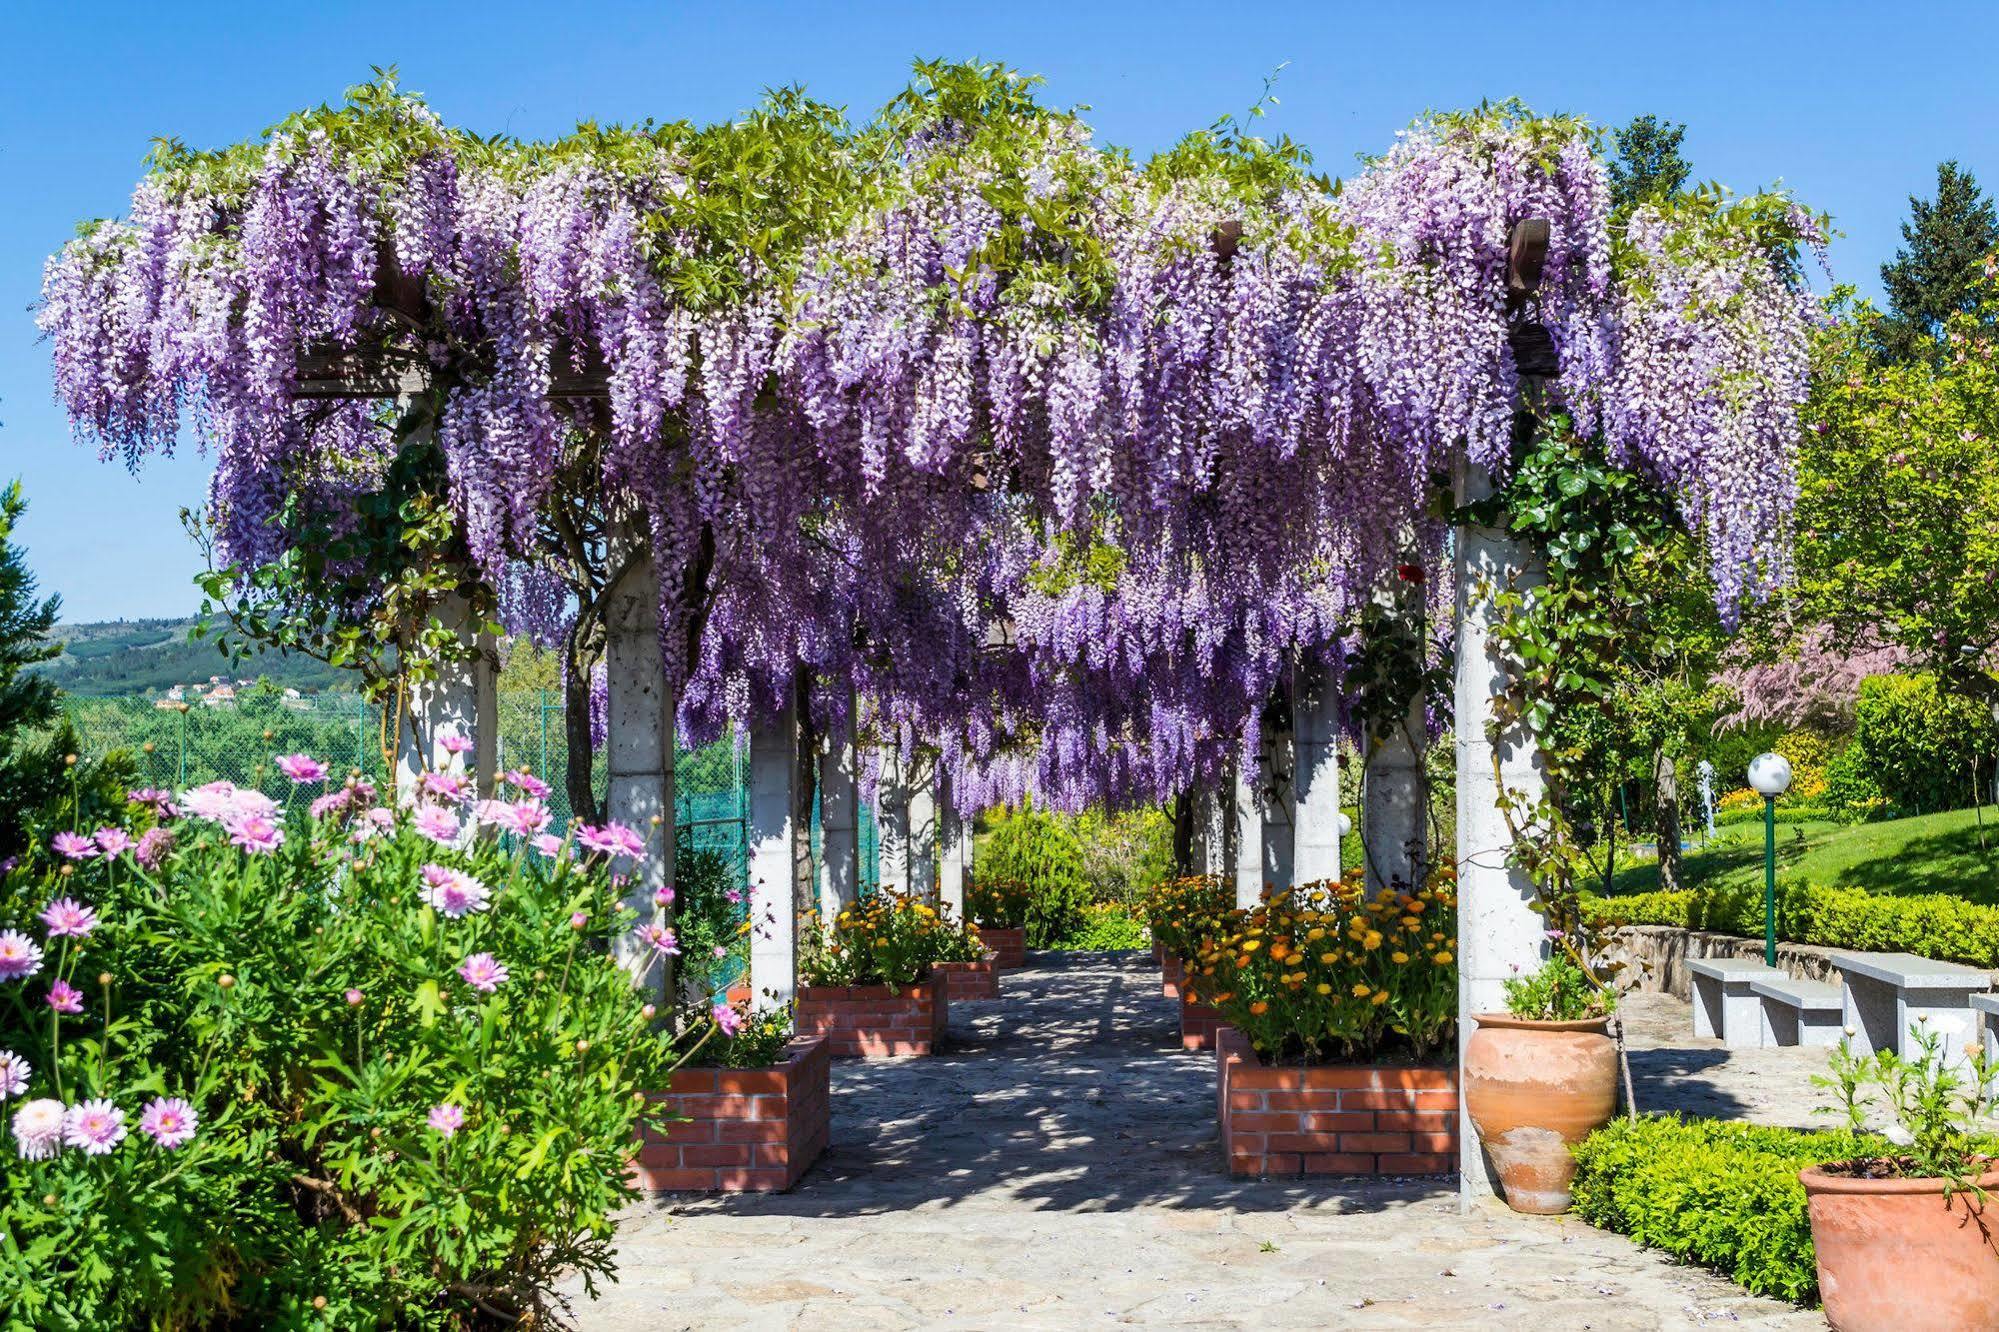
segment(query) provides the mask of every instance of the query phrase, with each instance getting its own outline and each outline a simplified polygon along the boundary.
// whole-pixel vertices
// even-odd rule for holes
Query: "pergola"
[[[56,342],[59,390],[82,432],[133,458],[171,439],[185,409],[218,447],[217,515],[248,564],[270,556],[288,514],[378,492],[395,460],[435,449],[475,594],[440,599],[434,622],[471,650],[405,692],[398,769],[413,781],[451,736],[467,739],[482,792],[496,770],[496,659],[484,609],[513,567],[568,570],[563,597],[600,627],[608,685],[608,818],[657,832],[629,884],[635,906],[673,880],[676,719],[747,724],[753,984],[780,1003],[795,992],[801,915],[838,912],[861,884],[856,813],[871,789],[881,830],[881,877],[963,907],[970,812],[1001,795],[1181,801],[1187,868],[1235,878],[1238,901],[1340,875],[1341,659],[1363,607],[1420,615],[1397,564],[1453,561],[1460,1016],[1501,1007],[1503,979],[1547,949],[1535,884],[1514,863],[1502,801],[1532,807],[1544,789],[1531,732],[1495,709],[1510,685],[1494,607],[1537,584],[1536,554],[1501,528],[1441,525],[1426,506],[1442,470],[1455,513],[1496,493],[1516,442],[1559,409],[1681,497],[1731,601],[1778,569],[1805,302],[1783,256],[1812,227],[1793,206],[1625,218],[1613,265],[1607,195],[1586,127],[1498,114],[1429,120],[1342,192],[1312,181],[1289,150],[1201,137],[1143,170],[1090,146],[1078,120],[1035,109],[1010,73],[946,71],[862,134],[824,131],[823,109],[788,103],[727,171],[708,160],[762,123],[499,151],[451,136],[418,103],[385,93],[281,127],[259,147],[169,166],[139,190],[131,221],[97,227],[51,262],[42,322]],[[1428,699],[1361,739],[1369,882],[1415,882],[1427,857],[1421,771]],[[1467,1195],[1493,1187],[1470,1129],[1461,1134]],[[689,291],[735,273],[745,289],[711,307]],[[825,839],[815,882],[808,830],[816,787]],[[565,504],[601,525],[579,535]]]

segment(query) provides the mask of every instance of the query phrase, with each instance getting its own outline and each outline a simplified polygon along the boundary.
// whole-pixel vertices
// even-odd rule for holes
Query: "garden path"
[[[1234,1180],[1222,1173],[1215,1136],[1213,1056],[1179,1051],[1176,1007],[1160,997],[1157,970],[1143,953],[1037,955],[1028,970],[1006,974],[1001,1002],[953,1005],[950,1052],[934,1059],[834,1064],[832,1147],[791,1194],[671,1200],[634,1209],[620,1230],[620,1281],[575,1311],[584,1329],[751,1328],[1090,1327],[1164,1323],[1192,1329],[1241,1327],[1663,1329],[1724,1322],[1761,1329],[1823,1328],[1818,1318],[1669,1262],[1571,1218],[1528,1218],[1498,1208],[1460,1217],[1452,1183]],[[1724,1110],[1734,1096],[1730,1053],[1688,1040],[1636,1059],[1641,1104],[1662,1108],[1672,1094]],[[1781,1122],[1779,1084],[1801,1087],[1809,1069],[1762,1070],[1753,1103]],[[1689,1030],[1648,998],[1638,1029]]]

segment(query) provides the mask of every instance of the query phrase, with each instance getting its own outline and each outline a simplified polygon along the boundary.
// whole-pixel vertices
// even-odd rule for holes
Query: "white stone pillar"
[[[1427,812],[1424,794],[1423,770],[1427,720],[1424,700],[1419,692],[1401,724],[1370,730],[1365,739],[1367,750],[1363,775],[1363,836],[1367,887],[1373,892],[1395,881],[1406,887],[1419,885],[1427,873]]]
[[[1518,724],[1501,736],[1497,747],[1487,738],[1495,699],[1504,694],[1508,674],[1490,639],[1495,613],[1491,599],[1511,587],[1522,590],[1538,584],[1543,576],[1529,548],[1502,530],[1463,526],[1456,531],[1456,621],[1455,742],[1459,924],[1458,933],[1460,1060],[1474,1028],[1470,1015],[1504,1008],[1503,983],[1517,967],[1536,966],[1544,951],[1543,918],[1530,904],[1535,889],[1526,875],[1508,866],[1511,832],[1497,805],[1502,789],[1538,799],[1545,786],[1532,737]],[[1497,1182],[1467,1115],[1460,1112],[1461,1204],[1496,1194]],[[1483,469],[1459,461],[1456,496],[1460,506],[1490,497],[1495,487]]]
[[[644,923],[670,921],[671,909],[661,910],[654,901],[654,892],[671,884],[675,873],[675,742],[673,693],[666,680],[660,644],[659,583],[642,530],[623,529],[613,533],[612,565],[627,570],[607,595],[607,812],[608,819],[630,826],[647,838],[647,854],[641,861],[618,866],[630,879],[622,901]],[[649,987],[663,999],[671,982],[667,967],[654,965],[653,950],[626,933],[615,943],[617,959],[635,974],[647,974]]]
[[[910,883],[909,845],[910,841],[909,790],[897,748],[892,743],[881,750],[876,799],[877,853],[877,881],[880,889],[908,892]]]
[[[955,921],[965,921],[965,891],[969,841],[968,830],[955,805],[949,776],[940,772],[937,779],[938,873],[938,905]]]
[[[1340,834],[1340,775],[1338,697],[1330,681],[1322,681],[1310,688],[1300,688],[1295,703],[1294,731],[1297,751],[1295,812],[1296,822],[1294,864],[1296,882],[1301,885],[1339,878],[1342,872]]]
[[[1237,765],[1234,785],[1234,800],[1236,839],[1234,867],[1237,905],[1247,908],[1255,906],[1261,899],[1265,878],[1263,850],[1263,804],[1257,781],[1259,765],[1252,760]]]
[[[1231,872],[1227,859],[1230,839],[1229,820],[1230,809],[1214,786],[1205,783],[1196,790],[1196,834],[1200,850],[1200,857],[1194,866],[1195,873],[1208,876],[1218,876]]]
[[[858,832],[857,751],[854,733],[854,712],[850,701],[847,723],[841,730],[826,737],[820,772],[822,841],[819,886],[819,902],[822,925],[829,930],[840,912],[856,900],[861,882]]]
[[[914,763],[915,773],[908,789],[908,882],[911,895],[934,904],[938,899],[939,806],[934,759],[919,758]]]
[[[497,770],[497,646],[493,637],[477,624],[463,595],[451,594],[433,612],[441,624],[457,633],[461,645],[470,649],[471,658],[439,661],[434,679],[407,686],[399,727],[396,784],[399,796],[410,799],[420,776],[427,771],[462,771],[473,777],[480,797],[491,797]],[[451,753],[446,743],[470,739],[473,748],[462,756]]]
[[[1266,884],[1287,893],[1294,885],[1296,812],[1294,795],[1296,739],[1288,723],[1277,727],[1265,726],[1263,738],[1261,772],[1263,873]]]
[[[751,728],[748,829],[751,940],[750,981],[756,992],[778,1006],[794,999],[797,983],[797,914],[794,890],[795,858],[793,807],[798,757],[797,716],[789,700],[777,715],[760,719]]]

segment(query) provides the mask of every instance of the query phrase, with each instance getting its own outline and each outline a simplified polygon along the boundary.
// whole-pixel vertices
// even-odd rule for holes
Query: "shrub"
[[[1200,945],[1185,978],[1187,998],[1216,1008],[1247,1037],[1266,1061],[1363,1061],[1406,1050],[1421,1059],[1441,1048],[1455,1029],[1457,1006],[1455,878],[1441,870],[1418,892],[1367,894],[1359,872],[1345,881],[1317,884],[1267,899],[1253,910],[1232,912]]]
[[[1138,906],[1151,889],[1174,873],[1172,819],[1157,807],[1147,807],[1110,814],[1094,808],[1073,819],[1073,829],[1082,854],[1083,872],[1092,902]]]
[[[1095,903],[1085,908],[1081,927],[1055,944],[1058,949],[1099,951],[1148,948],[1151,943],[1151,935],[1143,920],[1122,902]]]
[[[1032,948],[1047,948],[1079,926],[1083,909],[1091,899],[1082,849],[1068,821],[1044,812],[1026,809],[998,811],[987,842],[979,851],[978,877],[995,881],[1011,881],[1026,886],[1030,896],[1020,923],[1026,928],[1026,945]]]
[[[1152,939],[1172,955],[1183,960],[1194,957],[1203,939],[1215,933],[1235,906],[1234,886],[1221,876],[1189,876],[1161,883],[1148,895],[1145,912]]]
[[[1854,739],[1874,780],[1891,807],[1906,814],[1935,812],[1967,805],[1973,793],[1973,766],[1994,751],[1994,722],[1988,710],[1964,697],[1940,692],[1932,675],[1896,675],[1873,676],[1862,683],[1856,708]]]
[[[1506,979],[1503,986],[1508,1012],[1514,1017],[1544,1021],[1575,1021],[1605,1015],[1616,1005],[1616,992],[1597,983],[1590,975],[1568,958],[1557,953],[1531,973]]]
[[[1615,1121],[1574,1148],[1579,1166],[1573,1189],[1575,1211],[1582,1219],[1674,1256],[1722,1272],[1753,1292],[1805,1303],[1816,1299],[1816,1272],[1805,1193],[1797,1172],[1808,1166],[1884,1152],[1886,1141],[1846,1132],[1809,1132],[1720,1121],[1647,1117]]]
[[[1859,822],[1885,815],[1889,809],[1889,801],[1874,776],[1865,753],[1857,740],[1850,741],[1832,756],[1827,765],[1825,802],[1828,813],[1840,821]]]
[[[1779,888],[1777,921],[1779,938],[1790,942],[1865,951],[1907,952],[1921,956],[1985,966],[1999,965],[1999,907],[1980,905],[1949,894],[1883,896],[1852,888],[1827,888],[1806,884]],[[1760,937],[1765,929],[1761,893],[1726,894],[1685,890],[1586,899],[1593,914],[1607,925],[1654,924]]]
[[[976,961],[986,956],[974,926],[955,922],[927,903],[892,891],[878,891],[838,914],[830,937],[816,929],[805,932],[799,973],[807,984],[837,986],[880,984],[900,986],[921,982],[937,961]]]
[[[681,953],[680,973],[683,991],[700,990],[703,997],[719,993],[746,970],[749,936],[742,926],[747,918],[746,895],[725,856],[712,848],[696,848],[687,827],[678,831],[674,880],[674,924]]]
[[[365,783],[335,789],[307,811],[218,783],[182,795],[176,816],[160,794],[135,803],[119,823],[58,838],[69,859],[39,851],[0,883],[0,929],[17,961],[1,971],[0,1046],[33,1067],[13,1104],[0,1209],[0,1305],[30,1326],[443,1327],[548,1309],[557,1276],[573,1270],[591,1284],[611,1271],[613,1214],[633,1196],[625,1175],[648,1089],[666,1085],[673,1053],[631,979],[606,953],[631,924],[605,867],[609,854],[552,837],[512,849],[464,823],[449,781],[414,819],[376,806]],[[68,1106],[66,1144],[38,1151],[31,1101]],[[536,799],[480,806],[482,817],[547,818]],[[596,848],[638,840],[624,829],[580,831]],[[674,938],[656,923],[638,941],[670,952]]]

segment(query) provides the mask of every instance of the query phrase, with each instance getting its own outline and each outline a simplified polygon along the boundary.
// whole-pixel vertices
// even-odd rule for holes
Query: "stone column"
[[[1510,829],[1496,805],[1503,788],[1537,800],[1545,786],[1533,738],[1518,724],[1501,735],[1497,746],[1487,737],[1495,700],[1505,692],[1508,673],[1490,638],[1496,614],[1492,599],[1509,587],[1525,590],[1543,577],[1529,548],[1502,530],[1467,526],[1456,530],[1456,670],[1455,693],[1456,800],[1458,849],[1460,1061],[1473,1029],[1471,1013],[1503,1009],[1503,983],[1515,967],[1536,966],[1544,951],[1543,918],[1530,904],[1535,891],[1527,876],[1509,867]],[[1462,1205],[1496,1194],[1496,1180],[1467,1115],[1460,1113]],[[1495,486],[1484,470],[1460,459],[1455,482],[1460,506],[1490,497]]]
[[[1419,692],[1402,723],[1373,730],[1364,738],[1367,749],[1363,779],[1363,839],[1366,855],[1367,887],[1374,892],[1394,881],[1405,887],[1421,884],[1427,872],[1427,817],[1423,773],[1427,718],[1424,700]]]
[[[751,941],[750,980],[756,992],[773,1004],[788,1004],[795,996],[797,981],[797,922],[794,892],[795,858],[793,808],[797,761],[796,707],[789,701],[777,715],[758,719],[751,728],[748,827]]]
[[[1265,878],[1263,846],[1264,810],[1258,782],[1260,763],[1250,758],[1237,766],[1234,784],[1234,824],[1236,831],[1233,871],[1235,878],[1237,904],[1245,908],[1255,906],[1261,899]]]
[[[938,897],[940,909],[946,911],[954,921],[965,921],[965,891],[969,841],[968,830],[956,807],[949,777],[940,771],[936,784],[938,794],[937,815],[939,853],[938,860]]]
[[[465,598],[455,594],[445,597],[434,613],[439,622],[457,633],[460,643],[471,650],[472,658],[438,661],[435,679],[407,686],[399,728],[396,785],[399,796],[409,800],[421,775],[429,771],[462,771],[472,776],[480,797],[491,797],[497,770],[497,647],[493,637],[478,625]],[[473,747],[461,756],[451,753],[447,743],[470,740]]]
[[[660,642],[659,585],[644,531],[621,525],[614,530],[611,545],[612,567],[625,570],[607,596],[607,818],[626,825],[647,836],[647,854],[639,863],[623,862],[618,871],[631,876],[622,903],[637,913],[641,923],[671,921],[671,907],[661,911],[654,902],[655,891],[671,884],[675,873],[675,764],[674,695],[666,680]],[[617,957],[629,970],[651,976],[649,987],[662,999],[671,992],[671,972],[664,963],[651,971],[653,949],[638,945],[628,932],[615,942]]]
[[[1201,849],[1201,858],[1194,867],[1196,874],[1218,876],[1229,873],[1230,827],[1231,804],[1224,801],[1215,787],[1204,783],[1197,791],[1196,833]]]
[[[910,842],[910,793],[897,748],[892,744],[881,750],[876,800],[877,852],[877,881],[880,889],[907,892],[910,884],[909,846]]]
[[[1295,736],[1288,717],[1282,726],[1265,725],[1261,769],[1263,873],[1266,884],[1287,893],[1294,885],[1296,815],[1295,802]]]
[[[1296,823],[1294,860],[1295,880],[1300,885],[1339,878],[1342,871],[1340,836],[1340,779],[1338,697],[1330,681],[1321,680],[1299,691],[1295,703],[1295,729],[1297,753],[1295,811]]]
[[[935,903],[938,899],[939,806],[935,760],[918,757],[914,764],[914,774],[908,790],[908,880],[910,893],[917,898]]]
[[[854,733],[854,715],[851,703],[845,727],[826,738],[820,769],[820,792],[822,835],[819,898],[821,922],[829,930],[838,913],[856,901],[861,880],[858,831],[857,752]]]

